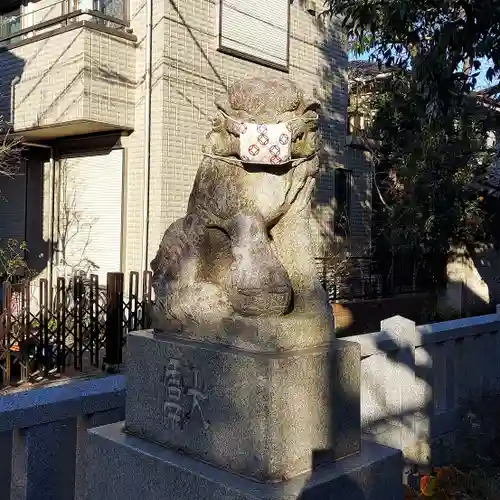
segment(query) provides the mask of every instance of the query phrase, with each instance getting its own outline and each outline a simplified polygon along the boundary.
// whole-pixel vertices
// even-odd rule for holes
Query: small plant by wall
[[[473,403],[464,404],[459,426],[456,432],[451,444],[443,445],[442,461],[449,464],[434,467],[426,471],[421,471],[410,477],[405,492],[405,499],[464,500],[500,500],[500,395],[491,395]]]

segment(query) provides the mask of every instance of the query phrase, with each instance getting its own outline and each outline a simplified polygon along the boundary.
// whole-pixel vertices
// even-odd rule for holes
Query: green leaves
[[[28,251],[26,242],[17,240],[9,237],[8,239],[0,240],[0,276],[6,280],[10,280],[17,275],[24,275],[28,273],[29,269],[25,259],[25,253]]]
[[[364,99],[364,106],[375,114],[369,134],[382,145],[375,155],[375,174],[385,202],[379,207],[377,217],[378,225],[374,230],[374,238],[393,255],[408,251],[417,252],[426,267],[430,267],[438,255],[446,256],[451,245],[472,245],[487,238],[487,226],[490,216],[480,199],[479,193],[471,186],[483,173],[494,158],[486,143],[487,131],[497,129],[496,116],[479,104],[472,96],[457,92],[448,95],[446,110],[436,102],[440,97],[433,94],[410,72],[398,71]],[[441,268],[433,271],[438,282]]]
[[[371,134],[382,146],[375,155],[376,179],[384,198],[377,215],[379,236],[391,253],[410,248],[416,249],[430,262],[437,253],[446,254],[451,244],[472,245],[488,237],[488,226],[491,216],[473,186],[494,158],[486,143],[487,131],[498,129],[498,118],[472,96],[480,71],[486,70],[486,77],[491,81],[500,76],[500,0],[327,0],[333,14],[342,16],[352,47],[359,52],[368,50],[381,65],[395,67],[392,78],[384,81],[363,104],[374,112]]]
[[[499,75],[500,63],[500,0],[326,0],[333,14],[342,16],[344,20],[343,25],[352,41],[355,51],[369,50],[380,63],[408,68],[418,74],[419,80],[425,81],[436,94],[446,88],[450,90],[457,75],[464,61],[477,72],[481,67],[481,60],[491,60],[486,76],[491,80]],[[466,82],[472,89],[477,82],[477,74],[469,72],[466,76]]]

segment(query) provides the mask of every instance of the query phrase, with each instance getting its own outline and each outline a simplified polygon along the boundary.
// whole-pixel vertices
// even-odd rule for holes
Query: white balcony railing
[[[31,2],[18,13],[0,15],[0,46],[6,46],[65,25],[80,20],[81,15],[90,16],[93,22],[106,25],[113,28],[122,29],[128,25],[127,18],[127,0],[59,0],[36,10],[36,4]]]

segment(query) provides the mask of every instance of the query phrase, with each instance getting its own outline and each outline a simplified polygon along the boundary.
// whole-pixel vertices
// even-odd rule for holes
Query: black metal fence
[[[142,290],[139,290],[139,272],[130,272],[127,292],[124,288],[124,273],[108,273],[106,285],[100,284],[97,275],[86,276],[75,275],[68,279],[58,278],[54,288],[50,291],[47,279],[40,279],[37,283],[28,281],[15,284],[8,282],[3,283],[2,307],[0,317],[0,387],[38,381],[54,377],[69,370],[80,372],[92,368],[100,368],[114,372],[122,362],[122,353],[127,331],[149,328],[148,306],[151,301],[152,285],[151,272],[144,272]]]
[[[416,293],[430,290],[432,283],[420,272],[415,272],[415,262],[410,259],[395,259],[388,271],[381,269],[378,262],[370,258],[349,256],[341,262],[335,258],[317,259],[319,275],[322,285],[326,291],[331,302],[359,300],[381,299],[409,293]]]
[[[94,368],[102,368],[108,371],[114,371],[123,363],[122,354],[127,332],[150,327],[148,308],[152,299],[152,272],[144,272],[142,289],[139,291],[139,273],[131,271],[126,290],[124,273],[108,273],[106,284],[101,284],[97,275],[84,276],[76,275],[68,279],[58,278],[52,291],[46,279],[16,283],[4,282],[0,304],[0,387],[32,381],[41,381],[71,370],[79,372]],[[318,259],[321,280],[331,302],[382,298],[404,293],[422,291],[418,283],[407,274],[397,272],[403,266],[392,266],[396,272],[384,275],[377,271],[376,263],[372,259],[349,257],[347,263],[328,259]]]

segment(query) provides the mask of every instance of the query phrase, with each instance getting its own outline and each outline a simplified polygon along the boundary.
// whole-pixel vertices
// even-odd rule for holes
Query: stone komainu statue
[[[166,329],[164,320],[176,320],[184,327],[220,330],[222,324],[229,319],[238,319],[261,326],[269,324],[269,318],[291,319],[296,322],[301,315],[321,317],[324,325],[331,330],[332,320],[326,297],[317,277],[309,225],[311,198],[319,165],[317,154],[319,146],[317,127],[319,102],[305,98],[301,90],[291,81],[284,79],[245,78],[231,86],[225,99],[216,103],[217,111],[203,149],[204,156],[199,167],[189,200],[186,216],[173,223],[165,233],[156,256],[151,264],[156,301],[153,324],[158,329]]]

